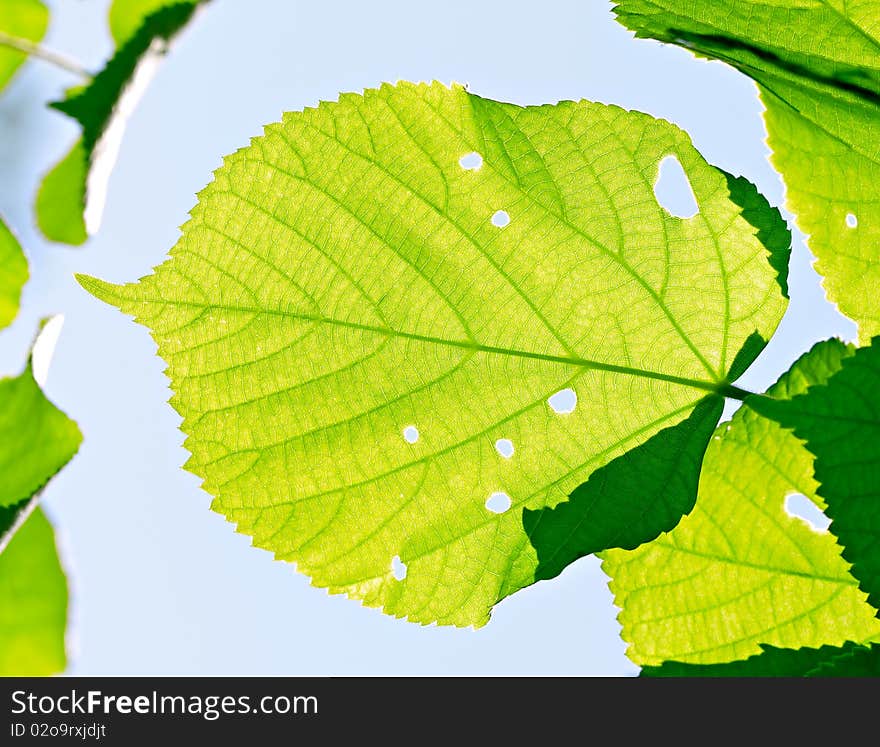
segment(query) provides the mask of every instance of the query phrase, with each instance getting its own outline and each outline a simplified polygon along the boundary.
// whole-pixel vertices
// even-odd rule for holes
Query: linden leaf
[[[78,245],[98,230],[104,209],[107,184],[118,154],[127,121],[174,39],[190,20],[203,0],[187,0],[171,4],[166,3],[144,18],[135,32],[119,48],[103,69],[86,85],[72,89],[64,100],[50,105],[78,121],[82,127],[82,139],[46,176],[37,196],[36,209],[38,225],[48,239]]]
[[[858,323],[862,341],[880,332],[880,296],[875,292],[880,282],[880,76],[880,0],[864,0],[856,3],[806,2],[799,0],[618,0],[614,11],[621,23],[640,36],[680,45],[700,55],[728,63],[757,81],[766,110],[765,116],[773,162],[785,179],[788,204],[808,238],[829,298],[838,304],[842,312]]]
[[[34,208],[37,224],[43,235],[55,241],[77,246],[83,244],[88,238],[83,216],[84,211],[86,182],[88,174],[87,158],[80,139],[75,144],[69,153],[45,175],[38,191]]]
[[[759,204],[702,159],[681,129],[646,115],[586,101],[526,108],[480,98],[462,88],[401,83],[291,114],[228,159],[204,192],[169,259],[140,282],[119,286],[80,276],[83,287],[149,326],[165,360],[191,458],[186,467],[202,478],[216,509],[279,558],[292,561],[315,583],[416,621],[481,626],[495,602],[534,581],[540,560],[524,529],[522,511],[556,506],[596,470],[665,429],[680,425],[705,401],[710,411],[771,335],[786,305],[778,273],[757,234],[770,223],[745,214]],[[684,220],[662,209],[653,191],[660,162],[677,157],[690,182],[699,212]],[[643,531],[655,534],[679,518],[646,505]]]
[[[53,530],[40,509],[36,507],[0,555],[0,676],[45,676],[61,672],[66,666],[65,640],[68,594],[66,578],[58,557]]]
[[[824,385],[811,388],[807,393],[783,402],[762,397],[750,399],[752,408],[794,431],[815,457],[815,472],[819,485],[818,492],[827,504],[826,514],[832,519],[830,529],[843,546],[843,557],[853,564],[852,572],[874,606],[880,609],[880,338],[875,338],[869,347],[858,349]]]
[[[44,4],[39,0],[3,0],[2,11],[0,15],[0,40],[7,39],[14,44],[16,40],[24,40],[25,42],[36,43],[42,39],[48,27],[49,13]],[[18,49],[11,45],[0,44],[0,90],[3,89],[27,58],[27,53]]]
[[[34,378],[31,363],[18,377],[0,379],[0,501],[0,507],[7,507],[29,498],[41,489],[75,454],[81,442],[81,434],[76,424],[47,399]]]
[[[21,247],[2,219],[0,217],[0,329],[10,324],[17,314],[22,289],[27,280],[29,275],[27,262]]]
[[[696,509],[671,532],[633,551],[611,550],[604,554],[603,570],[609,574],[630,658],[639,665],[656,666],[666,661],[707,664],[743,659],[762,653],[762,645],[791,649],[869,641],[880,636],[880,624],[853,576],[832,533],[814,531],[800,518],[786,513],[786,497],[797,492],[822,505],[816,494],[812,455],[792,433],[748,408],[740,408],[729,423],[720,425],[705,454]],[[826,341],[804,355],[768,394],[786,400],[828,381],[853,351],[837,341]]]

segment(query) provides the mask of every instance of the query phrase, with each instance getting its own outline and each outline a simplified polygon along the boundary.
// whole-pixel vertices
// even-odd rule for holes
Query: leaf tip
[[[75,273],[74,277],[81,287],[98,299],[116,307],[120,307],[124,299],[120,293],[122,287],[83,273]]]

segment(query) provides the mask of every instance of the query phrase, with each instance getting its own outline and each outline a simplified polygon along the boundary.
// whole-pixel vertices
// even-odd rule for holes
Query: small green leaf
[[[10,324],[17,314],[19,306],[21,291],[29,276],[27,261],[19,243],[0,217],[0,329]]]
[[[67,615],[68,592],[66,579],[58,557],[53,530],[40,509],[35,508],[0,556],[0,676],[45,676],[61,672],[67,666],[64,640]]]
[[[60,163],[50,171],[39,191],[37,202],[38,224],[48,238],[79,245],[100,226],[106,195],[107,183],[117,155],[126,121],[173,40],[189,21],[200,4],[199,0],[164,5],[143,19],[137,31],[125,41],[103,69],[86,85],[71,89],[64,100],[50,105],[78,121],[82,126],[82,139]]]
[[[458,87],[401,83],[289,115],[228,159],[204,192],[169,259],[150,276],[123,287],[81,276],[83,287],[149,326],[167,367],[191,458],[187,464],[216,498],[212,506],[279,558],[292,561],[317,584],[415,621],[481,626],[494,603],[533,581],[539,560],[522,525],[522,511],[555,506],[601,466],[687,418],[709,394],[727,392],[730,371],[747,366],[773,332],[787,303],[768,254],[731,192],[728,177],[702,160],[682,130],[646,115],[585,101],[526,108],[484,99]],[[660,163],[670,155],[680,160],[700,209],[691,219],[676,218],[659,205],[653,190]],[[643,530],[656,532],[674,519],[646,504]]]
[[[0,34],[4,34],[33,43],[39,42],[45,34],[49,20],[49,12],[41,0],[2,0],[2,13],[0,13]],[[26,54],[8,46],[0,45],[0,91],[4,88],[17,70],[27,58]]]
[[[755,80],[760,87],[773,162],[785,178],[787,200],[809,242],[830,299],[838,304],[842,312],[857,322],[863,342],[880,331],[880,261],[880,63],[880,0],[865,0],[855,3],[806,2],[795,0],[618,0],[615,11],[620,21],[638,35],[680,45],[699,55],[727,62]]]
[[[112,118],[118,114],[122,97],[133,89],[139,68],[146,70],[155,65],[158,58],[165,54],[171,41],[192,17],[198,3],[194,1],[176,3],[158,10],[147,17],[138,30],[116,53],[88,85],[78,87],[63,100],[50,105],[80,122],[83,129],[83,147],[89,158],[93,157],[97,145],[110,126]]]
[[[745,407],[719,427],[705,454],[696,507],[673,531],[633,551],[611,550],[604,554],[603,569],[609,574],[630,658],[639,665],[655,666],[667,661],[706,664],[738,660],[762,653],[762,644],[789,649],[860,642],[880,637],[880,623],[852,574],[832,533],[814,531],[801,519],[786,513],[785,500],[797,492],[821,504],[813,474],[813,457],[798,438],[774,422]],[[775,398],[788,399],[828,381],[854,351],[837,341],[826,341],[801,358],[768,393]]]
[[[17,377],[0,379],[0,476],[0,507],[8,507],[34,496],[74,455],[83,439],[77,425],[47,399],[34,378],[30,361],[24,372]]]
[[[36,198],[35,210],[38,226],[47,239],[73,245],[82,245],[88,238],[83,215],[85,210],[86,156],[81,139],[71,150],[43,179]]]
[[[852,572],[874,606],[880,609],[880,336],[869,347],[857,349],[853,356],[844,361],[841,369],[822,386],[813,387],[806,393],[784,402],[765,398],[751,398],[749,402],[753,409],[793,430],[796,436],[806,441],[807,447],[815,457],[815,474],[819,484],[818,492],[827,504],[827,515],[833,520],[830,529],[843,546],[843,557],[853,564]]]

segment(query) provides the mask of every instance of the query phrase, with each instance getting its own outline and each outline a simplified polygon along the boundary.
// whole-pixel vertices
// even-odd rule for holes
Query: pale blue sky
[[[80,453],[46,491],[45,501],[59,534],[71,585],[71,674],[631,674],[604,576],[593,558],[578,561],[559,578],[519,592],[498,606],[490,623],[479,631],[414,626],[315,588],[208,510],[209,498],[180,466],[186,458],[161,361],[146,330],[85,294],[72,278],[77,271],[115,280],[133,280],[161,261],[222,156],[244,145],[283,112],[396,79],[466,82],[479,95],[528,105],[583,97],[645,111],[685,127],[708,161],[753,180],[774,205],[783,201],[782,185],[769,165],[756,89],[751,82],[721,64],[698,61],[685,51],[631,38],[601,0],[525,2],[320,2],[215,0],[180,39],[130,122],[114,174],[101,230],[84,248],[71,249],[43,242],[33,227],[32,201],[40,176],[65,152],[77,134],[72,122],[43,106],[76,80],[40,62],[30,63],[0,99],[0,210],[22,240],[33,271],[18,321],[0,336],[0,373],[19,370],[38,318],[61,310],[67,318],[46,387],[50,397],[78,421],[86,437]],[[855,329],[824,300],[801,236],[796,234],[791,282],[792,304],[775,339],[740,383],[763,389],[814,341],[837,333],[851,340]],[[97,68],[111,50],[105,0],[55,0],[47,44]]]

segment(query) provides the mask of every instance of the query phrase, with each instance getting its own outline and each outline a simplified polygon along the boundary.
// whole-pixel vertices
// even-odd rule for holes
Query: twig
[[[26,55],[40,59],[66,71],[74,74],[86,81],[91,80],[92,76],[84,67],[77,62],[65,56],[22,38],[12,36],[0,31],[0,45],[16,50]]]

